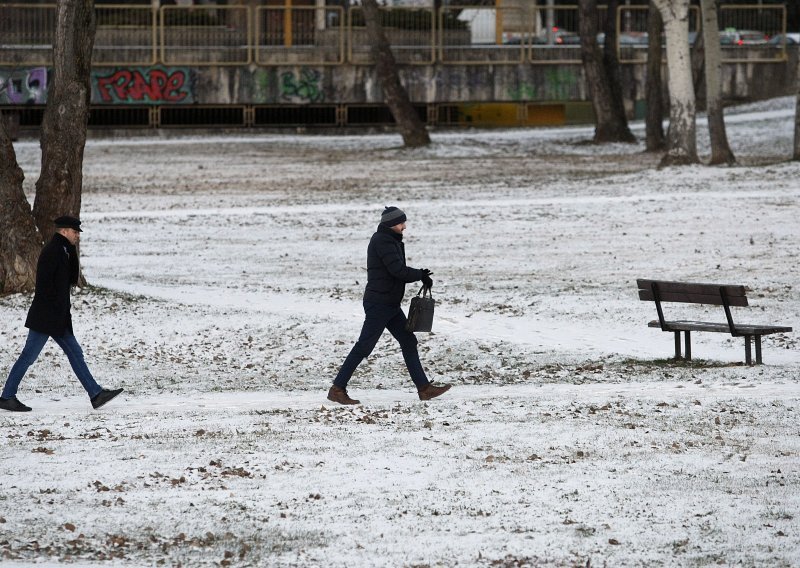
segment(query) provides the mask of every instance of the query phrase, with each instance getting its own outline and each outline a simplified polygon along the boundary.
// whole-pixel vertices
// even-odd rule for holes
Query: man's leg
[[[62,337],[53,337],[54,341],[59,345],[67,356],[74,372],[84,388],[91,399],[100,393],[102,389],[94,379],[85,362],[82,350],[74,335],[68,334]]]
[[[47,334],[40,333],[33,330],[29,330],[25,345],[21,354],[16,362],[12,367],[0,398],[8,399],[16,396],[19,385],[21,381],[28,369],[37,359],[49,337]]]
[[[423,388],[431,382],[427,378],[420,361],[417,346],[418,342],[413,332],[407,331],[406,326],[407,318],[400,308],[387,324],[387,328],[390,332],[400,344],[404,360],[412,380],[418,389]]]
[[[334,386],[345,389],[354,371],[364,358],[370,355],[378,341],[386,326],[386,321],[391,315],[391,306],[371,303],[364,303],[365,319],[359,338],[344,361],[333,383]]]

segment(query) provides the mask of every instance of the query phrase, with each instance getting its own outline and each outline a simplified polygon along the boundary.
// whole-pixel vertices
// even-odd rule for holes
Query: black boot
[[[108,390],[103,388],[100,393],[91,398],[91,402],[94,409],[98,409],[110,401],[122,392],[123,392],[123,388],[115,389]]]
[[[17,412],[24,412],[31,411],[32,409],[19,401],[16,396],[5,399],[0,397],[0,409]]]

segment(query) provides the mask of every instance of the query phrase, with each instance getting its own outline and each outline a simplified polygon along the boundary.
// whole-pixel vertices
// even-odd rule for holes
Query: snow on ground
[[[32,414],[0,414],[0,560],[11,566],[29,563],[144,565],[406,566],[797,565],[800,561],[800,455],[797,333],[765,337],[763,366],[745,367],[742,338],[694,333],[694,363],[671,363],[672,336],[645,326],[656,314],[652,304],[638,301],[634,279],[643,277],[747,284],[752,306],[734,311],[739,320],[797,326],[800,316],[798,228],[800,164],[785,161],[791,155],[793,100],[788,98],[728,110],[728,133],[741,165],[656,170],[657,156],[644,154],[642,144],[593,147],[589,128],[438,132],[430,149],[404,150],[397,136],[188,136],[183,134],[95,139],[87,144],[84,177],[82,261],[91,286],[73,296],[73,318],[90,366],[102,384],[125,387],[126,393],[101,411],[92,411],[61,352],[50,344],[23,383],[19,398],[34,407]],[[364,403],[354,408],[332,407],[325,399],[326,389],[360,329],[366,245],[384,205],[398,205],[408,212],[407,250],[409,265],[433,269],[437,310],[434,334],[419,334],[422,360],[432,379],[456,385],[445,397],[428,403],[418,402],[395,344],[387,336],[356,373],[349,390]],[[28,296],[0,297],[0,368],[10,369],[24,341]],[[38,143],[26,140],[15,144],[31,198],[39,167]],[[670,315],[721,319],[721,310],[668,305]]]

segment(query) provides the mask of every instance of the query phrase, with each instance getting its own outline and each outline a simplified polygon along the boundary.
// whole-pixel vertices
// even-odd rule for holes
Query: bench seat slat
[[[665,323],[671,330],[678,331],[700,331],[730,333],[730,329],[727,323],[704,322],[696,321],[678,320],[676,321],[665,321]],[[755,324],[736,324],[735,329],[737,333],[745,335],[766,335],[774,333],[792,332],[792,327]],[[653,320],[648,323],[648,327],[660,328],[661,326],[658,320]]]
[[[659,289],[659,299],[663,302],[676,302],[702,304],[717,305],[722,306],[723,302],[719,292],[719,286],[713,294],[706,294],[671,292],[665,292]],[[728,305],[738,307],[745,307],[749,305],[746,296],[728,296]],[[639,299],[645,301],[656,301],[651,289],[639,289]]]

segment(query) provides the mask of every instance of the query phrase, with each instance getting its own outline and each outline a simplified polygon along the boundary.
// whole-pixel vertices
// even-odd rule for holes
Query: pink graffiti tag
[[[97,82],[98,90],[103,102],[127,101],[180,102],[190,94],[181,90],[186,82],[186,73],[182,70],[175,71],[170,74],[160,69],[148,69],[149,81],[139,69],[133,70],[120,70],[108,76],[97,76]]]

